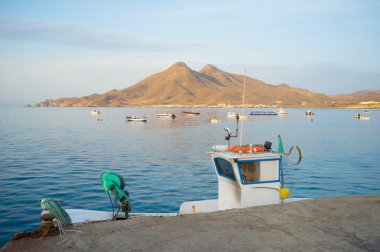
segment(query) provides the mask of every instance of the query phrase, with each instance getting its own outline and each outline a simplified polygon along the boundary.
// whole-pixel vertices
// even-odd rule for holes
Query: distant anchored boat
[[[176,117],[175,114],[165,113],[162,113],[155,115],[160,118],[170,118],[174,119]]]
[[[182,111],[182,114],[187,115],[200,115],[200,112],[190,111]]]
[[[251,110],[250,115],[269,115],[276,116],[277,114],[277,112],[271,111],[252,111]]]
[[[236,118],[236,117],[238,113],[234,112],[227,112],[227,117],[230,118]]]
[[[221,119],[213,118],[209,121],[212,123],[220,123],[223,121]]]
[[[314,114],[314,112],[312,112],[309,110],[308,109],[305,113],[306,116],[313,116]]]
[[[228,112],[227,115],[228,118],[231,118],[236,119],[238,116],[240,120],[244,120],[248,118],[247,115],[243,115],[238,113],[232,112]]]
[[[362,114],[358,113],[354,115],[354,118],[362,120],[370,120],[370,117],[368,116],[363,116]]]
[[[89,112],[93,115],[97,115],[102,113],[98,110],[93,110]]]
[[[131,116],[127,116],[126,119],[127,121],[134,122],[147,122],[147,117],[143,117]]]
[[[283,108],[279,108],[276,110],[277,114],[288,114],[288,112]]]

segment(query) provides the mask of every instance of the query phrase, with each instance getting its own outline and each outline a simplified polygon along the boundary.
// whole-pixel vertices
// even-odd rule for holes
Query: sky
[[[128,87],[153,74],[164,70],[176,62],[183,61],[192,69],[199,70],[206,64],[212,64],[225,71],[240,74],[246,69],[248,76],[259,79],[269,84],[286,83],[294,87],[304,88],[314,92],[329,94],[351,93],[360,90],[380,90],[380,1],[321,0],[317,1],[297,0],[238,0],[234,1],[216,0],[169,1],[67,0],[0,0],[0,103],[20,102],[31,104],[50,98],[77,97]]]

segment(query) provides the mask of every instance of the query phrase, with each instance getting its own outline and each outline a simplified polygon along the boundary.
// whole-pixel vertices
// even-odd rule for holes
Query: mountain
[[[331,96],[338,102],[345,102],[358,103],[364,101],[380,101],[379,96],[380,98],[380,90],[371,91],[369,90],[363,90],[348,94],[342,94],[334,96]]]
[[[68,98],[51,99],[35,104],[35,106],[73,106],[77,107],[88,106],[145,106],[164,105],[183,106],[200,105],[204,106],[229,105],[240,105],[242,102],[244,76],[223,71],[214,66],[209,64],[204,66],[199,72],[191,69],[183,62],[177,62],[164,71],[154,74],[139,82],[131,86],[121,90],[112,90],[103,94],[93,94],[88,96]],[[290,107],[303,105],[312,106],[336,106],[336,103],[349,103],[361,101],[363,99],[380,101],[380,91],[364,91],[356,94],[346,95],[329,96],[324,94],[311,92],[305,89],[292,87],[286,84],[274,85],[267,84],[259,80],[246,76],[245,103],[252,106],[260,104],[265,105],[274,105],[279,104]]]

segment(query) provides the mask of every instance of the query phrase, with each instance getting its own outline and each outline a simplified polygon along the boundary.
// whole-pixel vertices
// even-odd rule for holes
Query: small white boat
[[[314,112],[313,112],[309,110],[308,109],[305,113],[306,116],[314,116]]]
[[[126,119],[127,121],[136,122],[147,122],[147,117],[143,117],[131,116],[127,116]]]
[[[273,111],[252,111],[251,110],[250,115],[259,116],[265,116],[269,115],[272,116],[276,116],[277,114],[277,112]]]
[[[362,116],[361,115],[360,120],[370,120],[370,117]]]
[[[93,115],[97,115],[102,113],[98,110],[93,110],[89,112]]]
[[[358,113],[354,115],[354,118],[362,120],[370,120],[370,117],[368,116],[363,116],[362,114]]]
[[[161,114],[156,114],[157,117],[162,118],[170,118],[174,119],[176,117],[175,114],[165,113],[159,113]]]
[[[216,123],[215,124],[217,123],[221,123],[223,121],[221,119],[213,118],[209,121],[212,123]]]
[[[237,118],[238,115],[240,120],[244,120],[248,118],[247,115],[243,115],[235,112],[228,112],[227,115],[228,118],[235,119]]]
[[[236,118],[236,117],[238,113],[234,112],[227,112],[227,117],[230,118]]]
[[[282,114],[288,114],[288,112],[283,108],[279,108],[276,110],[277,114],[281,115]]]

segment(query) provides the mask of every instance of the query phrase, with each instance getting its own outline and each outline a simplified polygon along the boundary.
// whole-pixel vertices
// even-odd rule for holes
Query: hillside
[[[51,99],[35,104],[35,106],[69,106],[82,107],[87,106],[91,107],[96,106],[156,106],[163,105],[184,106],[197,105],[206,106],[239,105],[242,103],[242,99],[244,76],[223,71],[212,65],[206,65],[199,72],[191,69],[183,62],[177,62],[166,70],[152,75],[141,81],[131,86],[121,90],[112,90],[103,94],[94,94],[77,98],[62,98],[53,100]],[[274,85],[267,84],[259,80],[246,76],[246,89],[245,102],[248,106],[263,105],[278,105],[290,107],[303,105],[312,106],[338,106],[336,104],[357,103],[363,100],[380,101],[380,91],[369,91],[348,95],[328,96],[324,94],[309,92],[311,91],[305,89],[292,87],[286,84]]]

